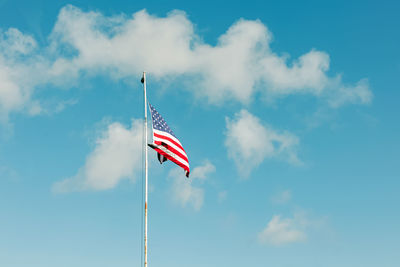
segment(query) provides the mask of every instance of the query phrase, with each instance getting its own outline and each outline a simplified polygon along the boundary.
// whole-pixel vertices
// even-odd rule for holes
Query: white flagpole
[[[144,147],[145,151],[145,208],[145,219],[144,240],[144,267],[147,267],[147,233],[148,229],[147,222],[148,200],[148,155],[147,142],[148,144],[147,135],[147,105],[146,84],[146,74],[147,73],[143,72],[143,77],[142,79],[144,91],[144,113],[145,141]]]

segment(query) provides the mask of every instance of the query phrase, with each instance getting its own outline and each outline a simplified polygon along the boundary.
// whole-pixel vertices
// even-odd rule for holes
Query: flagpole
[[[142,80],[144,91],[144,119],[145,139],[144,137],[145,142],[144,146],[145,152],[145,208],[144,206],[145,212],[145,219],[144,240],[144,267],[147,267],[147,236],[148,228],[147,224],[148,218],[147,220],[148,204],[148,155],[147,144],[148,142],[147,137],[148,139],[147,131],[147,104],[146,83],[146,74],[144,71]]]

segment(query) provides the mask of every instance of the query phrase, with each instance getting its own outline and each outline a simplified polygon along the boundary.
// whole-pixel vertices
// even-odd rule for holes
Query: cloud
[[[271,197],[272,202],[276,203],[277,204],[284,204],[288,203],[291,199],[292,198],[292,194],[290,190],[287,190],[280,192]]]
[[[347,103],[356,103],[367,104],[371,103],[373,96],[372,92],[369,88],[369,84],[367,79],[362,79],[354,86],[347,86],[340,84],[340,81],[337,82],[337,86],[335,86],[337,93],[335,93],[335,97],[330,97],[328,100],[330,106],[335,108],[343,105]]]
[[[307,93],[327,100],[330,106],[338,107],[347,103],[359,103],[363,104],[371,102],[372,96],[367,80],[362,80],[355,85],[344,84],[340,75],[329,76],[330,57],[327,53],[313,49],[296,59],[279,55],[271,50],[272,34],[266,26],[258,20],[239,19],[219,38],[215,46],[202,42],[202,37],[195,33],[193,24],[183,11],[173,11],[163,18],[151,15],[145,10],[139,11],[130,16],[122,15],[108,17],[98,12],[91,11],[85,12],[75,6],[67,5],[61,9],[47,44],[40,48],[33,37],[12,28],[0,33],[0,115],[6,117],[10,112],[29,111],[37,88],[51,84],[58,87],[67,87],[85,77],[96,75],[107,75],[115,79],[135,77],[144,69],[155,79],[169,79],[177,78],[181,81],[190,81],[186,89],[192,91],[195,96],[206,99],[210,104],[221,104],[225,101],[237,101],[245,104],[250,103],[256,92],[268,97],[283,96],[291,94]],[[39,111],[40,100],[36,100],[34,111]]]
[[[13,111],[21,109],[30,98],[32,88],[29,84],[29,79],[26,79],[31,67],[22,63],[22,62],[27,61],[23,59],[26,55],[30,53],[38,46],[32,36],[22,34],[20,31],[14,28],[11,28],[4,32],[0,31],[0,119],[4,122],[7,118],[9,111]],[[30,81],[35,85],[37,81]]]
[[[274,215],[267,225],[258,235],[258,239],[260,243],[265,244],[276,246],[292,243],[301,242],[306,240],[307,236],[305,230],[308,225],[308,220],[303,216],[299,214],[295,214],[294,218],[284,218],[280,215]]]
[[[141,168],[142,134],[143,135],[142,121],[138,120],[134,120],[130,129],[117,122],[109,124],[107,128],[96,141],[96,145],[93,151],[88,155],[84,166],[79,169],[78,173],[74,176],[58,182],[53,185],[53,192],[60,193],[75,191],[83,191],[90,190],[97,191],[110,189],[115,187],[122,179],[129,179],[134,181],[136,177],[136,173],[140,172]]]
[[[226,118],[226,133],[225,146],[226,146],[229,158],[233,159],[240,173],[244,178],[248,177],[253,169],[261,164],[265,159],[272,158],[280,158],[292,164],[300,164],[301,162],[298,158],[296,149],[299,142],[296,136],[288,132],[279,132],[270,127],[261,123],[259,119],[247,111],[242,109],[239,113],[236,113],[234,119]]]
[[[215,167],[212,163],[207,160],[206,160],[203,165],[195,167],[191,173],[191,178],[194,179],[205,180],[209,174],[215,172],[216,168]]]
[[[272,34],[264,24],[257,20],[253,21],[240,19],[229,28],[226,33],[219,37],[217,45],[213,46],[202,42],[202,38],[194,32],[194,26],[183,11],[173,11],[161,18],[150,15],[144,10],[137,12],[131,17],[120,16],[106,17],[97,12],[85,12],[73,6],[66,6],[61,10],[52,34],[53,47],[67,46],[77,54],[70,59],[63,59],[63,64],[72,64],[75,68],[94,71],[98,70],[111,69],[116,76],[123,77],[146,70],[158,78],[169,76],[186,75],[196,77],[202,90],[193,90],[212,103],[219,103],[232,98],[243,103],[248,103],[255,92],[260,90],[271,94],[284,95],[301,92],[319,95],[333,87],[338,88],[338,97],[342,98],[341,104],[345,103],[348,97],[351,102],[356,102],[359,98],[362,103],[370,101],[357,94],[350,93],[356,90],[351,86],[342,86],[340,75],[332,78],[326,76],[330,63],[329,54],[314,49],[289,63],[287,56],[280,56],[271,51]],[[195,89],[191,83],[191,89]]]
[[[175,168],[170,171],[169,176],[173,182],[170,192],[171,192],[172,199],[175,203],[180,205],[182,207],[191,207],[196,211],[200,210],[203,204],[204,200],[204,189],[199,185],[206,180],[209,174],[215,172],[216,168],[212,163],[207,160],[203,165],[194,168],[189,179],[185,179],[182,170],[179,168]]]
[[[5,33],[1,33],[0,39],[1,37],[0,48],[1,50],[7,53],[7,55],[11,55],[15,57],[21,55],[25,55],[29,53],[34,50],[37,46],[36,42],[32,36],[22,34],[18,29],[13,28],[9,28]]]

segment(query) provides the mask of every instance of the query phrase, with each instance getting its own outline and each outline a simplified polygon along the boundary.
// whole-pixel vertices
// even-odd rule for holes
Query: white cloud
[[[134,120],[130,129],[126,128],[119,123],[111,123],[103,133],[96,141],[96,145],[93,151],[87,156],[85,164],[78,172],[75,176],[66,179],[58,182],[53,185],[53,192],[60,193],[73,191],[94,190],[105,190],[113,188],[123,179],[130,179],[134,181],[136,173],[141,170],[141,159],[143,126],[141,120]]]
[[[0,113],[4,117],[10,112],[29,110],[36,87],[48,84],[65,86],[78,81],[81,76],[104,74],[116,79],[139,76],[142,70],[146,70],[155,80],[181,76],[193,81],[186,87],[197,96],[207,99],[211,103],[218,104],[231,99],[248,104],[257,91],[269,97],[299,93],[307,93],[327,99],[331,107],[337,107],[346,103],[369,103],[373,97],[368,85],[363,79],[355,85],[344,85],[339,75],[331,77],[327,75],[330,63],[329,54],[314,49],[294,60],[289,60],[289,56],[280,56],[271,50],[272,35],[265,25],[258,20],[252,21],[241,19],[232,25],[218,40],[215,46],[204,43],[201,37],[195,33],[193,24],[182,11],[172,11],[165,17],[150,16],[144,9],[129,16],[122,15],[107,17],[98,12],[85,12],[69,4],[61,10],[49,39],[49,46],[39,47],[32,37],[12,28],[0,34]],[[35,112],[41,111],[36,105]]]
[[[3,62],[4,61],[0,56],[0,108],[1,112],[0,114],[2,117],[6,116],[9,110],[17,109],[21,105],[24,100],[23,94],[17,84],[16,85],[10,76],[12,75],[12,70],[6,66]]]
[[[336,86],[334,86],[335,90],[331,93],[335,96],[328,99],[330,106],[335,108],[340,106],[346,103],[356,103],[367,104],[371,103],[373,96],[372,92],[370,91],[369,86],[368,80],[364,79],[358,82],[355,86],[345,86],[339,81],[336,82]]]
[[[149,15],[145,10],[139,11],[131,17],[119,16],[107,17],[95,12],[84,12],[72,6],[67,6],[61,10],[52,35],[54,47],[67,45],[78,54],[70,60],[63,59],[63,64],[72,64],[77,69],[96,70],[113,69],[116,76],[127,76],[146,70],[158,78],[180,75],[199,76],[198,81],[202,90],[193,90],[213,103],[218,103],[231,98],[247,104],[256,90],[260,90],[272,94],[284,95],[299,92],[304,92],[319,95],[334,85],[344,91],[339,93],[345,104],[347,92],[352,91],[352,87],[342,87],[340,75],[331,79],[326,73],[329,69],[329,55],[324,52],[313,50],[290,62],[286,56],[279,56],[271,51],[270,46],[272,35],[264,24],[259,21],[239,20],[228,29],[226,33],[220,36],[216,46],[211,46],[200,41],[201,37],[195,34],[193,24],[182,11],[171,11],[165,19]],[[361,96],[354,94],[349,98],[352,102]],[[190,89],[197,89],[191,84]],[[258,89],[257,84],[261,84]]]
[[[299,142],[296,136],[288,132],[279,132],[268,126],[262,124],[259,119],[245,110],[241,110],[238,114],[237,112],[234,119],[226,118],[226,133],[225,145],[228,152],[228,156],[234,160],[239,171],[243,177],[248,177],[253,169],[262,163],[266,158],[280,158],[290,163],[295,164],[301,163],[297,156],[296,149]]]
[[[271,220],[263,230],[258,235],[258,239],[260,243],[276,246],[303,241],[307,239],[307,236],[305,230],[308,224],[308,222],[306,218],[302,216],[294,214],[296,215],[292,218],[281,218],[281,215],[274,215]]]
[[[184,176],[178,174],[181,174],[181,170],[176,168],[170,172],[169,176],[173,178],[173,182],[171,190],[173,201],[183,207],[189,206],[197,211],[202,207],[204,199],[204,189],[193,185],[192,186],[193,180],[187,180]]]
[[[12,56],[26,55],[33,51],[37,46],[37,44],[33,37],[22,33],[18,29],[12,28],[7,29],[4,33],[0,32],[0,51],[3,51],[5,55]]]
[[[290,190],[285,190],[283,191],[278,193],[271,197],[272,202],[279,204],[284,204],[288,203],[291,199],[292,198],[292,194]]]
[[[191,207],[196,211],[200,210],[203,204],[204,200],[204,189],[199,185],[207,179],[208,175],[215,172],[215,166],[207,160],[204,164],[193,169],[189,179],[185,179],[182,169],[178,168],[175,168],[170,171],[169,175],[172,179],[173,183],[171,189],[171,194],[173,201],[183,207]]]
[[[4,32],[0,31],[0,120],[3,122],[7,121],[9,112],[24,111],[32,115],[41,109],[37,107],[37,102],[31,100],[34,92],[34,88],[39,85],[48,80],[46,72],[47,69],[46,60],[37,53],[37,45],[32,36],[22,33],[17,29],[11,28]]]
[[[215,167],[212,163],[207,160],[206,160],[203,165],[195,167],[191,173],[190,177],[193,179],[205,180],[209,174],[215,172],[216,168]]]

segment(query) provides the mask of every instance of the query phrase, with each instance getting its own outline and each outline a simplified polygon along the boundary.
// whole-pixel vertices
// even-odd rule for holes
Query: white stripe
[[[183,155],[185,155],[187,157],[186,153],[180,148],[170,141],[159,137],[153,136],[153,140],[156,141],[160,141],[165,143],[169,145],[179,152]]]
[[[166,148],[160,145],[156,145],[156,147],[168,154],[168,155],[172,157],[181,163],[189,168],[189,166],[188,162],[177,155]]]
[[[158,130],[153,128],[153,132],[154,132],[158,134],[166,136],[170,138],[183,147],[182,145],[177,138],[166,132]]]

